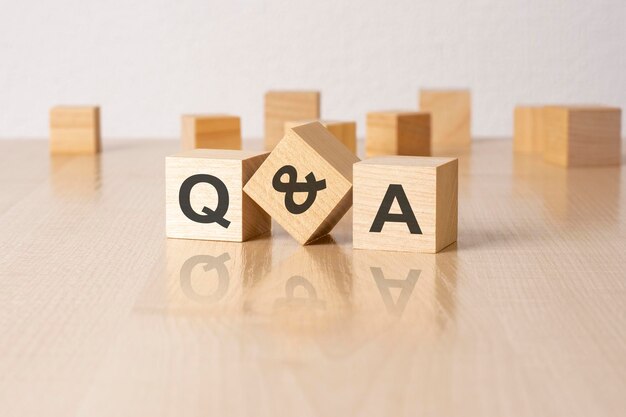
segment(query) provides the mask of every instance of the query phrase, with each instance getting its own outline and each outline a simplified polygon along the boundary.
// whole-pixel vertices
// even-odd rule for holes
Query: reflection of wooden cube
[[[471,99],[469,90],[422,90],[420,93],[420,111],[431,112],[432,122],[432,148],[433,152],[443,151],[468,147],[471,142],[471,129],[470,125]]]
[[[356,123],[351,121],[340,121],[318,120],[320,123],[342,143],[351,151],[356,154]],[[303,120],[299,121],[291,121],[285,122],[285,134],[288,129],[301,125],[310,123],[316,120]]]
[[[100,114],[99,107],[93,106],[58,106],[52,108],[50,112],[50,151],[54,154],[92,154],[100,152]]]
[[[420,112],[407,112],[387,111],[385,112],[372,112],[367,114],[366,131],[366,152],[368,156],[389,155],[429,156],[431,148],[431,119],[429,114]]]
[[[236,241],[241,242],[270,230],[271,218],[247,196],[243,194],[242,187],[267,157],[269,153],[229,150],[215,150],[197,149],[179,153],[166,158],[166,225],[168,237],[194,239]]]
[[[330,232],[352,204],[352,165],[359,159],[336,139],[318,122],[295,127],[289,130],[270,155],[244,187],[244,191],[251,197],[297,240],[300,244],[306,244]]]
[[[546,161],[566,167],[571,166],[615,165],[621,164],[621,109],[617,108],[597,106],[547,106],[543,113],[543,119],[545,136],[543,156]]]
[[[543,106],[516,106],[514,113],[514,136],[513,143],[514,151],[524,153],[540,153],[543,149],[543,136],[541,118],[543,110]]]
[[[236,116],[222,115],[182,115],[182,130],[181,134],[182,142],[182,148],[186,150],[199,148],[220,149],[241,149],[241,141],[240,118]]]
[[[284,136],[284,123],[288,121],[308,119],[318,119],[320,116],[320,93],[317,91],[268,91],[265,96],[265,148],[271,151]]]
[[[50,166],[50,173],[49,178],[55,195],[61,198],[75,199],[80,200],[96,199],[100,196],[102,183],[101,158],[100,154],[86,155],[71,155],[52,155],[49,160]]]
[[[305,328],[312,330],[328,320],[335,320],[343,313],[351,314],[353,307],[350,301],[353,277],[350,259],[339,245],[335,244],[331,237],[327,237],[318,244],[301,247],[288,258],[272,266],[267,275],[259,278],[259,282],[247,292],[245,304],[251,313],[273,316],[285,326],[295,326],[300,330]]]
[[[164,274],[158,274],[146,283],[145,287],[138,295],[135,304],[137,310],[153,312],[168,312],[180,315],[229,316],[239,316],[243,309],[244,295],[249,288],[254,286],[270,269],[272,262],[272,241],[269,235],[246,242],[230,242],[182,239],[168,239],[165,243],[165,267]]]
[[[373,158],[354,164],[354,176],[353,243],[355,248],[436,253],[457,240],[458,160],[450,158],[410,157],[394,156]]]
[[[354,298],[361,301],[354,304],[364,309],[370,309],[371,316],[385,322],[385,316],[400,317],[404,315],[407,319],[414,320],[419,317],[431,320],[431,327],[434,323],[433,318],[437,316],[439,303],[436,297],[436,286],[439,278],[436,264],[437,257],[427,254],[420,254],[405,252],[394,252],[375,250],[354,250],[352,254],[354,275],[360,278],[353,288]]]

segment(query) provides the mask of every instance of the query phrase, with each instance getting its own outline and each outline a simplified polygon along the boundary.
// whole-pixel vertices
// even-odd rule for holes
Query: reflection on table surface
[[[308,332],[322,329],[345,322],[357,323],[360,317],[369,328],[374,321],[383,325],[403,319],[410,324],[420,319],[427,325],[445,326],[453,311],[453,299],[450,295],[448,285],[455,286],[457,270],[453,258],[442,266],[439,260],[444,259],[455,250],[453,246],[445,252],[437,255],[364,250],[354,250],[338,243],[330,235],[311,245],[302,247],[283,241],[290,238],[279,231],[281,246],[289,248],[288,254],[273,262],[273,244],[276,238],[268,234],[247,242],[242,243],[170,239],[166,241],[166,261],[161,274],[155,276],[139,297],[136,309],[149,313],[211,318],[238,317],[260,318],[280,330],[281,326],[285,332]],[[346,233],[350,223],[344,221],[339,227],[339,233]]]
[[[625,283],[626,223],[623,167],[563,170],[526,155],[513,155],[509,141],[479,141],[459,155],[459,242],[435,255],[352,250],[350,211],[328,237],[302,248],[276,223],[271,233],[244,243],[166,239],[164,231],[164,156],[178,150],[178,143],[163,141],[106,141],[103,154],[95,157],[48,157],[46,142],[0,142],[0,325],[0,409],[3,415],[89,416],[300,415],[564,416],[621,415],[626,407],[626,288]]]

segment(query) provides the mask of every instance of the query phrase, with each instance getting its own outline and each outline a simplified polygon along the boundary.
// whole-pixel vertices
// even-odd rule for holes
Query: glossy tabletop
[[[241,244],[164,238],[164,157],[178,150],[176,141],[105,141],[103,154],[95,157],[49,157],[45,141],[0,141],[0,414],[10,416],[410,416],[622,416],[626,407],[626,171],[623,167],[565,170],[530,156],[513,155],[510,140],[478,140],[459,160],[459,242],[436,255],[352,250],[350,212],[329,237],[303,248],[276,224],[271,235]]]

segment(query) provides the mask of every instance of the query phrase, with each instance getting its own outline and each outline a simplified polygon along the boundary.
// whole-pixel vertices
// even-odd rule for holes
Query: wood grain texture
[[[617,108],[597,106],[547,106],[543,111],[543,122],[545,127],[544,160],[565,167],[584,166],[617,165],[621,163],[621,109]]]
[[[271,224],[270,217],[251,199],[243,193],[243,187],[270,153],[264,152],[202,149],[179,152],[166,158],[166,229],[168,237],[173,238],[233,241],[239,242],[244,241],[270,230]],[[215,183],[201,182],[194,184],[188,194],[191,210],[200,217],[200,221],[196,221],[184,213],[178,196],[185,181],[197,175],[208,175],[214,177]],[[203,223],[204,219],[210,215],[225,219],[227,223],[223,224],[217,221]],[[223,186],[222,196],[218,188]],[[208,207],[209,213],[203,211]]]
[[[419,107],[420,111],[431,113],[432,131],[432,150],[436,155],[448,151],[452,151],[469,147],[471,143],[471,94],[469,90],[430,90],[421,90],[419,96]]]
[[[457,243],[434,255],[352,249],[352,216],[349,211],[328,237],[302,248],[279,224],[267,235],[242,243],[165,239],[164,158],[180,149],[180,141],[104,141],[101,155],[62,158],[51,164],[46,141],[0,141],[0,409],[5,416],[263,416],[403,416],[556,417],[621,416],[626,406],[626,288],[623,255],[626,251],[626,170],[619,166],[563,169],[530,155],[513,153],[511,140],[474,140],[471,152],[459,158],[459,230]],[[225,274],[210,264],[207,255],[224,261]],[[263,140],[243,142],[247,148],[262,149]],[[78,173],[85,172],[85,182],[75,184]],[[191,259],[189,277],[181,267]]]
[[[513,148],[515,152],[541,154],[543,150],[543,144],[544,136],[542,121],[543,106],[516,106],[514,112]]]
[[[92,154],[100,152],[100,109],[96,106],[55,106],[50,111],[50,140],[49,147],[51,154]]]
[[[244,187],[244,191],[301,244],[307,244],[329,233],[336,224],[352,206],[352,164],[360,160],[317,121],[309,124],[297,126],[289,130],[270,155]],[[284,174],[279,177],[279,181],[285,183],[290,181],[306,183],[305,177],[311,173],[317,181],[325,181],[325,187],[318,191],[312,204],[303,213],[293,213],[287,206],[288,193],[273,188],[273,182],[277,172],[286,166],[294,167],[298,178],[290,178]],[[304,204],[309,192],[295,192],[292,200],[297,204]]]
[[[240,118],[237,116],[223,115],[183,115],[181,118],[181,142],[183,150],[202,148],[215,149],[228,149],[237,150],[241,149],[241,135]]]
[[[429,156],[431,152],[431,117],[428,113],[403,111],[381,111],[368,113],[366,120],[366,153],[368,157],[384,155],[398,155]]]
[[[367,159],[354,165],[353,190],[353,234],[354,248],[384,250],[435,253],[455,242],[457,237],[458,201],[458,159],[449,158],[390,156]],[[380,230],[372,230],[380,212],[390,221],[384,221]],[[392,204],[386,207],[383,202],[387,196],[392,196]],[[413,231],[409,225],[412,220],[417,225]],[[391,217],[397,214],[403,214],[403,219]]]
[[[287,121],[284,125],[285,129],[285,134],[290,129],[297,126],[310,123],[316,121],[320,123],[331,133],[345,146],[352,152],[355,154],[357,153],[356,122],[352,121],[322,120],[308,120]]]
[[[272,150],[276,145],[284,136],[284,123],[288,121],[308,119],[320,119],[320,97],[321,95],[319,91],[268,91],[265,95],[264,101],[265,123],[265,150]]]

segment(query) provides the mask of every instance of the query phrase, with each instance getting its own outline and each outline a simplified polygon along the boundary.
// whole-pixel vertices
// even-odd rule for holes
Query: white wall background
[[[356,119],[361,134],[366,111],[389,108],[416,108],[418,88],[468,86],[473,92],[473,134],[480,136],[511,135],[513,105],[520,102],[596,102],[626,107],[626,0],[429,0],[349,0],[273,1],[251,0],[105,0],[0,1],[0,138],[47,137],[48,108],[56,104],[94,103],[102,105],[104,137],[178,137],[181,112],[225,112],[242,115],[244,136],[262,136],[263,92],[271,88],[312,88],[322,90],[322,116],[327,118]]]

